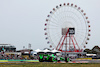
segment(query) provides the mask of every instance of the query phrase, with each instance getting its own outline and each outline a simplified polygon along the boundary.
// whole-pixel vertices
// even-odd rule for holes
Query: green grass
[[[81,64],[82,63],[78,64],[80,63],[77,64],[73,63],[75,64],[71,63],[54,63],[45,62],[41,63],[0,63],[0,67],[100,67],[100,64],[90,64],[88,63],[86,64],[87,63]]]

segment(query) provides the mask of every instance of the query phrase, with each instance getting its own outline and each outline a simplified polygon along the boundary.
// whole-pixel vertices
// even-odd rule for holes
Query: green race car
[[[54,62],[55,60],[55,62],[60,61],[65,61],[65,58],[58,56],[54,54],[39,54],[39,61],[42,62],[46,61],[50,62]]]

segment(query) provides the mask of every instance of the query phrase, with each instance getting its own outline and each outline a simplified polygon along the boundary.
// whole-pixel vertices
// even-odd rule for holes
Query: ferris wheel
[[[64,52],[81,52],[83,48],[85,48],[88,43],[89,38],[90,34],[90,22],[88,21],[88,17],[87,17],[85,12],[84,14],[84,10],[83,10],[79,7],[76,5],[71,4],[67,3],[68,4],[64,3],[65,4],[61,4],[57,6],[54,8],[53,8],[52,12],[51,10],[49,15],[47,15],[47,17],[44,30],[45,30],[46,39],[48,44],[50,44],[50,47],[53,47],[58,50]]]

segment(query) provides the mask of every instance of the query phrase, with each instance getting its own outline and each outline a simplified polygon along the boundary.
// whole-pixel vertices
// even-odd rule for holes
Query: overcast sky
[[[33,51],[34,50],[38,48],[41,49],[46,48],[44,47],[49,47],[49,45],[48,45],[46,40],[45,39],[44,32],[44,28],[45,20],[47,16],[52,9],[53,8],[57,5],[65,3],[72,3],[79,6],[80,7],[87,13],[87,17],[88,16],[91,23],[90,22],[91,26],[91,36],[89,41],[88,42],[87,48],[91,48],[95,45],[100,45],[100,29],[99,31],[100,27],[100,0],[0,0],[0,41],[1,45],[3,43],[11,44],[15,46],[16,46],[17,50],[22,49],[24,45],[26,49],[27,47],[28,49],[28,46],[29,42],[32,46]]]

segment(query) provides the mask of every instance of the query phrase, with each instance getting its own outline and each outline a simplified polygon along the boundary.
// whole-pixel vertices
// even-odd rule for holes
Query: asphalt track
[[[0,60],[0,63],[38,63],[40,61],[36,60]],[[83,59],[85,60],[80,60],[74,59],[68,62],[69,63],[100,63],[100,59],[96,59],[88,60]],[[62,62],[52,62],[55,63],[67,63],[64,61],[60,61]]]
[[[100,59],[96,59],[88,60],[82,60],[72,59],[74,60],[67,62],[70,63],[100,63]]]

